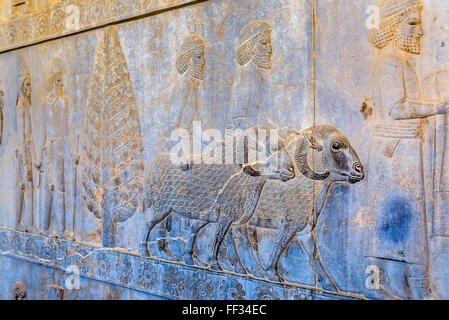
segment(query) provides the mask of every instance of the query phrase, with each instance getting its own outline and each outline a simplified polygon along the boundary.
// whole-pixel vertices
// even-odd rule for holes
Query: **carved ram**
[[[281,139],[273,136],[273,132],[265,127],[254,127],[257,138],[263,129],[265,139],[252,143],[248,141],[243,145],[247,148],[251,147],[265,154],[264,160],[256,163],[236,164],[206,164],[194,165],[188,170],[182,170],[178,165],[171,163],[169,154],[162,154],[155,158],[149,167],[149,176],[147,180],[147,189],[146,204],[150,211],[151,220],[147,222],[144,232],[142,246],[142,254],[149,255],[148,246],[149,236],[154,227],[172,212],[189,219],[193,219],[190,226],[191,230],[183,260],[190,265],[194,263],[192,256],[196,236],[199,230],[210,222],[216,222],[216,229],[213,249],[208,256],[208,263],[212,269],[219,269],[217,258],[220,246],[229,228],[232,223],[245,223],[250,219],[258,202],[262,190],[267,180],[275,179],[285,181],[292,179],[294,175],[293,163]],[[170,258],[178,259],[164,245],[159,247]],[[156,239],[164,240],[166,233],[162,229]]]
[[[236,242],[248,242],[256,252],[257,249],[256,227],[272,229],[279,231],[277,238],[272,248],[267,265],[262,268],[265,276],[274,281],[284,281],[277,268],[280,257],[292,239],[295,235],[308,234],[315,228],[323,209],[331,187],[338,183],[345,183],[354,184],[364,179],[364,168],[357,154],[350,144],[347,138],[337,129],[330,125],[317,125],[311,128],[294,132],[285,141],[290,154],[295,158],[294,162],[296,177],[285,183],[279,183],[275,181],[268,181],[265,185],[254,213],[245,227],[249,229],[250,238],[245,234],[237,237]],[[318,275],[323,281],[329,280],[334,288],[338,290],[323,265],[316,249],[316,240],[312,232],[312,240],[302,244],[310,258],[316,258]],[[258,256],[258,251],[253,255]]]

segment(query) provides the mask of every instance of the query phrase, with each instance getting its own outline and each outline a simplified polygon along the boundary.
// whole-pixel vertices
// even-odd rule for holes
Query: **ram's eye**
[[[341,146],[339,143],[332,143],[331,145],[331,149],[334,151],[340,151],[342,147]]]

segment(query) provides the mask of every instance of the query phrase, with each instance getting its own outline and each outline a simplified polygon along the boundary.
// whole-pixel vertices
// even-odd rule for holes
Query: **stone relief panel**
[[[252,0],[244,4],[243,15],[222,1],[216,3],[224,10],[213,10],[217,20],[201,18],[212,9],[204,4],[86,33],[24,49],[19,61],[27,61],[37,79],[29,83],[30,138],[37,147],[31,153],[34,211],[30,214],[36,221],[18,224],[19,234],[7,228],[2,252],[11,257],[22,257],[64,270],[74,263],[85,277],[133,287],[136,280],[149,293],[170,297],[215,298],[213,287],[221,288],[220,297],[251,298],[315,298],[309,289],[315,288],[315,294],[335,293],[340,296],[351,297],[351,293],[341,291],[315,249],[317,240],[302,241],[296,236],[311,234],[332,187],[336,182],[356,183],[364,179],[364,166],[347,138],[336,126],[327,125],[313,126],[313,107],[310,103],[313,76],[309,67],[289,68],[285,57],[293,54],[299,62],[311,57],[311,32],[310,19],[299,12],[311,12],[308,3],[275,2],[273,10],[255,15]],[[199,152],[190,147],[177,165],[171,159],[174,143],[170,138],[183,128],[194,145],[195,121],[200,122],[199,128],[213,139],[213,147],[201,135]],[[291,28],[290,41],[294,41],[290,49],[281,45],[290,19],[300,20],[301,37]],[[269,280],[293,286],[286,297],[274,287],[259,281]],[[229,278],[231,272],[257,279],[249,287]],[[61,283],[49,284],[53,298],[61,297]],[[120,254],[115,257],[109,252],[96,248],[99,244]],[[4,59],[16,60],[17,52],[4,54]],[[164,262],[163,272],[155,267],[154,261]],[[220,271],[224,278],[216,278],[208,270]],[[80,252],[71,245],[88,243]],[[202,284],[211,289],[204,293],[197,288]],[[299,260],[305,269],[293,269]],[[261,158],[249,159],[252,152],[259,154]],[[212,134],[208,129],[223,130],[220,134]],[[3,225],[16,228],[7,218]],[[313,267],[319,261],[316,280]],[[183,26],[173,23],[180,19],[186,22]],[[229,154],[227,148],[231,145],[237,149]],[[36,53],[48,59],[35,60]],[[211,158],[219,161],[213,164],[206,163]],[[164,276],[159,281],[155,273]],[[128,41],[136,37],[142,41]],[[12,134],[19,130],[11,127]]]

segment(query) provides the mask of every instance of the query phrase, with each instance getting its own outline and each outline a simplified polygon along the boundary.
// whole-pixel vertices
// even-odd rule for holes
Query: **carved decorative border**
[[[9,50],[29,45],[58,37],[64,36],[102,26],[112,23],[130,19],[139,16],[145,15],[179,6],[197,2],[208,1],[207,0],[107,0],[70,0],[62,5],[56,6],[50,9],[29,14],[20,18],[8,21],[0,24],[0,53]]]
[[[353,297],[322,292],[291,285],[278,284],[232,274],[216,272],[210,270],[141,257],[124,250],[112,249],[105,249],[91,245],[49,238],[20,232],[0,226],[0,256],[6,256],[64,271],[70,266],[76,265],[80,271],[80,277],[88,278],[166,298],[177,299],[216,300],[294,300],[349,299]]]

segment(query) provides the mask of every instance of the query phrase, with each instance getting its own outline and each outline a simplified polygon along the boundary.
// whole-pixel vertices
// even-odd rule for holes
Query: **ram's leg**
[[[150,253],[148,249],[148,242],[151,231],[153,230],[155,226],[168,216],[170,212],[170,210],[160,210],[159,208],[153,207],[149,210],[151,210],[152,216],[151,220],[147,222],[144,229],[143,234],[141,245],[141,255],[144,256],[150,256]]]
[[[214,239],[213,249],[210,256],[209,255],[208,262],[209,264],[211,269],[216,270],[222,270],[218,260],[219,250],[222,243],[232,222],[228,219],[221,216],[218,221]]]
[[[160,227],[155,230],[156,234],[156,248],[158,253],[158,257],[165,260],[174,261],[179,261],[179,258],[174,255],[168,248],[167,241],[167,235],[172,229],[173,218],[170,211],[166,216],[164,221],[162,222]]]
[[[270,280],[283,282],[286,280],[278,273],[278,265],[280,258],[282,254],[285,250],[296,232],[296,228],[291,227],[289,223],[285,223],[283,230],[281,230],[274,244],[274,247],[269,259],[269,263],[264,269],[266,275]]]
[[[182,260],[188,265],[194,265],[194,261],[193,258],[195,242],[198,234],[202,228],[206,226],[209,223],[203,221],[193,220],[190,226],[190,232],[189,237],[184,253]]]
[[[335,290],[336,292],[340,291],[338,287],[332,279],[330,275],[325,268],[322,262],[316,243],[316,239],[313,234],[308,236],[308,238],[306,241],[300,240],[299,241],[301,245],[308,257],[313,269],[316,274],[318,283],[323,289],[331,291]]]
[[[233,229],[234,237],[235,241],[236,251],[242,263],[242,266],[248,274],[252,274],[256,277],[263,278],[263,273],[261,272],[261,268],[262,264],[260,263],[258,246],[257,231],[255,227],[244,224],[240,226],[234,226]],[[245,262],[249,264],[245,266]]]
[[[174,211],[170,211],[166,216],[166,221],[162,223],[162,226],[157,229],[156,233],[158,257],[165,260],[171,261],[175,261],[179,262],[181,259],[174,255],[168,248],[167,240],[168,234],[172,229],[173,218],[171,214]]]

